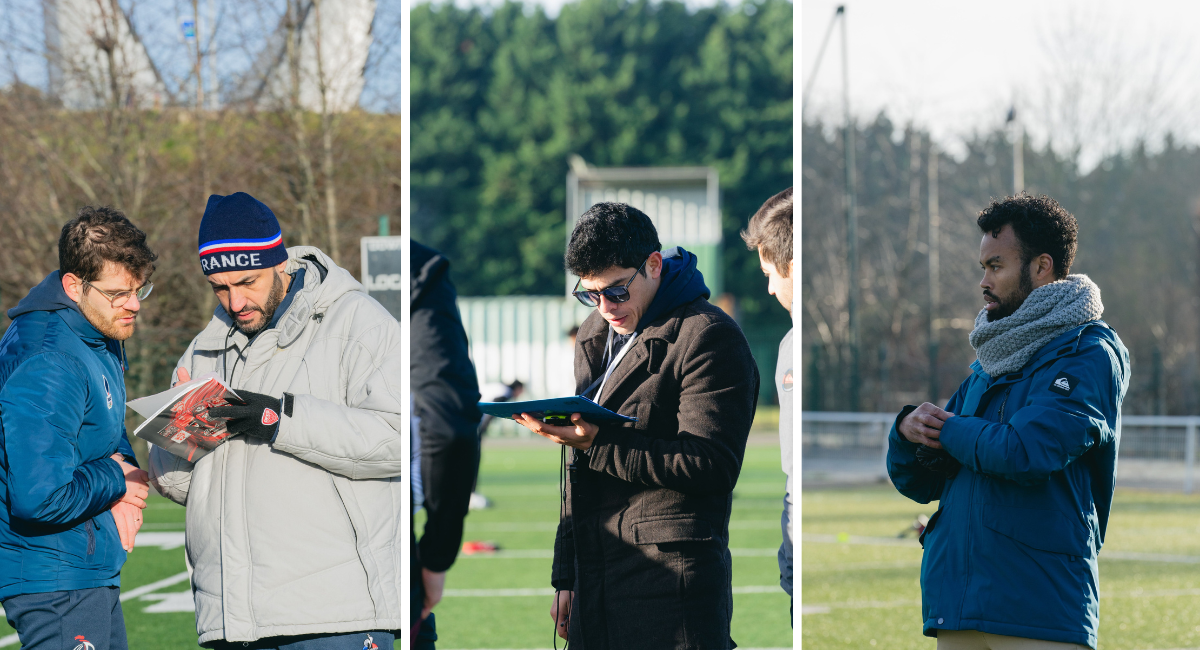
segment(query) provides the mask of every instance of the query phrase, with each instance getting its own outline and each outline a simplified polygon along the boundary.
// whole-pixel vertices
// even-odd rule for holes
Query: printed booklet
[[[129,407],[147,419],[134,431],[135,435],[185,460],[195,462],[226,441],[229,435],[224,419],[207,417],[208,409],[229,404],[227,399],[238,395],[213,372],[179,384],[167,391],[127,402]]]

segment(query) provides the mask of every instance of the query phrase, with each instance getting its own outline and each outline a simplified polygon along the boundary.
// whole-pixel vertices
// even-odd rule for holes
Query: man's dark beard
[[[1016,312],[1033,290],[1033,284],[1032,275],[1028,268],[1028,264],[1024,264],[1025,272],[1021,275],[1017,290],[1005,299],[1001,299],[990,292],[985,292],[986,296],[995,300],[999,304],[996,309],[987,312],[987,321],[992,322],[1009,316]]]
[[[253,311],[258,311],[265,315],[257,325],[244,325],[237,319],[236,315],[229,314],[238,330],[249,337],[255,335],[268,327],[272,320],[277,309],[282,302],[286,294],[279,274],[274,272],[272,286],[265,306],[260,308],[256,307]]]

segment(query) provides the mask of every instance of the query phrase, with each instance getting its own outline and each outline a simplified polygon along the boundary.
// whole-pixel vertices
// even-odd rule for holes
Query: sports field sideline
[[[438,606],[439,649],[526,649],[554,647],[549,609],[552,591],[549,586],[552,544],[558,518],[558,447],[546,440],[485,439],[478,488],[496,504],[490,510],[472,511],[466,520],[465,540],[497,542],[502,550],[493,556],[461,556],[447,576],[445,600]],[[764,408],[751,441],[735,495],[730,535],[734,566],[734,603],[733,637],[741,649],[792,647],[787,595],[779,588],[776,555],[780,537],[779,522],[784,476],[780,468],[777,435],[770,434],[773,410]],[[188,650],[197,648],[195,626],[183,550],[184,509],[160,497],[151,496],[138,542],[122,572],[123,607],[131,650]],[[0,650],[19,648],[15,632],[0,618]],[[417,531],[423,527],[423,518],[418,514]]]
[[[874,648],[932,650],[937,642],[921,635],[919,574],[922,552],[914,536],[897,537],[920,514],[932,515],[937,503],[922,506],[907,499],[887,485],[870,488],[805,490],[803,494],[802,543],[803,591],[803,647],[826,650]],[[1118,487],[1104,547],[1100,553],[1101,598],[1099,650],[1200,650],[1200,496],[1149,492]]]
[[[549,584],[553,541],[559,514],[558,478],[559,446],[541,440],[485,439],[478,490],[494,501],[494,508],[471,512],[466,521],[466,540],[498,542],[502,550],[494,555],[461,556],[447,576],[445,599],[437,610],[440,649],[547,649],[554,648],[553,625],[549,612],[553,592]],[[784,485],[777,434],[770,433],[777,410],[761,409],[735,492],[729,539],[733,558],[734,611],[732,636],[742,650],[792,647],[792,631],[788,621],[789,598],[778,585],[777,551],[780,541],[779,519]],[[418,518],[417,528],[420,532],[423,520]]]

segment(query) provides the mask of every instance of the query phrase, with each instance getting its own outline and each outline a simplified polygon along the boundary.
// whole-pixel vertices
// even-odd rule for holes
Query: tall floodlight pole
[[[855,196],[855,169],[854,154],[855,148],[853,126],[850,110],[849,93],[848,49],[845,6],[839,5],[836,12],[841,18],[843,85],[844,125],[843,141],[845,161],[845,192],[844,201],[846,212],[848,250],[848,297],[847,302],[850,357],[849,395],[850,411],[859,411],[860,382],[859,377],[859,327],[857,309],[858,277],[857,222]]]
[[[939,343],[937,315],[940,298],[939,274],[940,224],[938,197],[938,153],[935,145],[930,141],[928,172],[928,262],[929,284],[928,342],[929,350],[929,383],[930,401],[936,404],[940,397],[940,389],[938,379],[938,353]]]
[[[1024,189],[1023,142],[1023,130],[1020,123],[1017,118],[1015,104],[1010,109],[1006,120],[1009,124],[1012,132],[1013,152],[1013,194],[1016,195],[1021,193]]]

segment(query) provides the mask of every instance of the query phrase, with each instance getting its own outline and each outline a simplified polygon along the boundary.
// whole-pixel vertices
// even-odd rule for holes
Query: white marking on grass
[[[139,532],[135,538],[135,547],[157,547],[163,550],[170,550],[185,546],[185,536],[184,532]]]
[[[915,539],[908,538],[882,537],[804,533],[802,537],[802,542],[821,543],[897,546],[914,547],[920,548],[920,543]]]
[[[843,603],[816,605],[802,605],[802,614],[819,614],[828,613],[834,609],[873,609],[918,606],[922,603],[918,600],[904,600],[902,601],[855,601]],[[1100,599],[1168,597],[1177,596],[1200,596],[1200,587],[1191,589],[1149,590],[1135,590],[1131,592],[1116,594],[1109,592],[1101,592]]]
[[[511,597],[534,596],[553,596],[556,590],[552,588],[528,588],[524,589],[444,589],[443,598],[456,597]],[[781,587],[777,585],[770,586],[736,586],[732,588],[732,593],[737,594],[778,593],[784,593]]]
[[[553,558],[553,551],[549,549],[520,549],[508,550],[503,549],[493,552],[486,552],[460,555],[460,559],[546,559]],[[731,548],[730,552],[733,557],[777,557],[778,548],[763,549],[759,548]]]
[[[917,540],[909,538],[876,537],[866,536],[822,534],[806,533],[802,535],[802,542],[819,543],[895,546],[915,547],[919,549],[920,545]],[[1117,551],[1105,551],[1101,550],[1099,557],[1105,559],[1190,564],[1200,564],[1200,556]]]
[[[164,588],[183,582],[189,578],[189,573],[185,571],[165,579],[154,582],[131,590],[120,595],[120,601],[124,601],[143,596]],[[4,637],[0,637],[0,647],[10,646],[19,643],[19,635],[15,633]],[[184,592],[190,600],[192,592]],[[168,594],[163,596],[164,600],[172,596]],[[3,615],[3,610],[0,608],[0,615]]]
[[[897,600],[895,601],[853,601],[844,603],[815,605],[802,605],[802,614],[821,614],[828,613],[834,609],[877,609],[901,607],[920,606],[921,600]]]
[[[195,603],[191,590],[180,592],[160,593],[148,594],[142,597],[142,601],[160,601],[146,607],[143,611],[149,613],[195,612]]]
[[[142,596],[179,583],[188,580],[190,576],[189,572],[185,571],[168,578],[151,583],[131,590],[120,595],[120,601],[125,601]]]
[[[556,531],[558,527],[558,522],[543,522],[494,522],[466,523],[466,530],[471,531],[518,532],[529,532]],[[777,530],[781,527],[779,520],[734,520],[729,523],[729,530]]]
[[[835,564],[831,564],[823,566],[803,566],[803,573],[833,572],[866,571],[884,569],[919,568],[922,562],[918,561],[903,561]]]
[[[1141,561],[1173,563],[1194,564],[1200,564],[1200,556],[1177,555],[1133,552],[1111,551],[1107,552],[1102,550],[1099,557],[1102,559],[1111,559]]]
[[[556,593],[554,588],[531,588],[527,589],[445,589],[443,592],[443,598],[456,597],[511,597],[534,596],[552,596]]]

